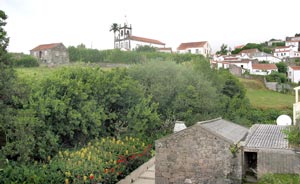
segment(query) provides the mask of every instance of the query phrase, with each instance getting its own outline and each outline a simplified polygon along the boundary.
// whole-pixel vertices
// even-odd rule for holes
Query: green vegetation
[[[123,139],[117,139],[108,137],[98,140],[94,140],[90,142],[85,146],[79,149],[61,151],[53,158],[49,156],[45,162],[36,162],[33,164],[22,164],[12,161],[5,162],[1,167],[5,166],[5,169],[0,172],[1,183],[83,183],[105,183],[109,184],[116,183],[121,178],[126,176],[141,164],[148,160],[151,156],[150,151],[152,146],[147,144],[136,138],[130,137],[126,137]]]
[[[240,79],[240,80],[244,85],[247,91],[246,94],[250,101],[253,106],[258,108],[265,109],[273,109],[284,110],[291,109],[294,102],[294,98],[292,95],[288,94],[284,94],[268,90],[264,87],[262,82],[257,80]]]
[[[300,183],[300,175],[286,174],[265,174],[258,182],[258,184],[296,184]]]
[[[34,57],[29,55],[16,53],[10,53],[11,60],[13,64],[13,66],[18,67],[35,67],[39,66],[39,64],[38,60]]]
[[[256,44],[258,43],[248,43],[242,48],[238,48],[232,51],[232,54],[237,54],[243,50],[251,49],[255,49],[255,48],[262,52],[269,53],[269,55],[272,51],[272,48],[268,47],[266,43]]]

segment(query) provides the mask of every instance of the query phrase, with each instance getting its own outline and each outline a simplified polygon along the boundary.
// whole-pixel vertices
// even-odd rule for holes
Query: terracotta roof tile
[[[207,42],[208,41],[203,41],[201,42],[195,42],[181,43],[177,49],[178,50],[184,50],[188,48],[199,48],[204,46]]]
[[[63,43],[52,43],[50,44],[43,44],[36,47],[31,50],[32,51],[37,51],[51,49]]]
[[[157,40],[146,38],[134,36],[130,36],[129,39],[137,41],[149,43],[161,45],[165,45],[166,44]]]
[[[259,50],[255,48],[256,49],[246,49],[239,52],[239,54],[244,53],[254,53],[259,52]]]
[[[290,68],[292,68],[294,70],[300,70],[300,66],[290,66]]]
[[[274,64],[252,64],[252,68],[254,69],[269,70],[274,69],[278,69],[276,65]]]

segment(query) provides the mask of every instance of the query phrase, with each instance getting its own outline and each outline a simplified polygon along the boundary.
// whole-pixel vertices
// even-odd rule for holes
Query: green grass
[[[257,80],[244,79],[240,79],[247,91],[246,94],[249,99],[251,104],[255,107],[265,109],[270,109],[268,108],[277,109],[291,109],[294,102],[294,96],[289,94],[284,94],[269,90],[264,87],[264,85],[261,81]]]
[[[257,184],[299,184],[300,182],[300,175],[292,174],[266,174],[260,179],[259,180]]]

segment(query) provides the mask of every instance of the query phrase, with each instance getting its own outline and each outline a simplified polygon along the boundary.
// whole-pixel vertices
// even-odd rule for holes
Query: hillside
[[[284,110],[285,109],[291,109],[294,102],[294,96],[289,94],[284,94],[276,92],[266,89],[264,85],[261,81],[257,80],[245,79],[239,79],[245,87],[247,90],[246,94],[250,101],[252,105],[258,108],[266,109],[268,108]]]

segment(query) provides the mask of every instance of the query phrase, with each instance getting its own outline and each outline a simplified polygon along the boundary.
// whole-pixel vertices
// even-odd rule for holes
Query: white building
[[[268,75],[272,73],[273,71],[278,72],[278,69],[276,65],[274,64],[252,64],[252,68],[250,70],[250,74],[257,75]]]
[[[259,61],[268,61],[270,63],[278,63],[282,61],[279,57],[274,56],[271,54],[266,53],[262,52],[257,52],[259,53],[255,53],[252,58],[255,59],[257,59]]]
[[[163,48],[165,47],[165,43],[162,42],[154,39],[145,38],[143,37],[133,36],[132,33],[132,29],[131,25],[129,26],[127,26],[127,24],[122,25],[124,26],[119,26],[118,30],[115,32],[117,33],[115,39],[115,48],[118,48],[124,50],[133,50],[139,47],[140,46],[148,46],[158,48]]]
[[[281,58],[279,59],[287,58],[291,58],[295,57],[295,55],[294,46],[291,45],[289,46],[276,47],[274,50],[273,56],[274,55],[276,57]]]
[[[291,82],[296,83],[298,83],[300,80],[300,66],[289,66],[288,69],[288,78]]]
[[[181,43],[177,49],[177,52],[180,53],[188,53],[197,54],[201,54],[205,56],[210,56],[211,54],[211,50],[212,50],[208,42],[207,41],[204,41],[200,42],[193,42]]]

